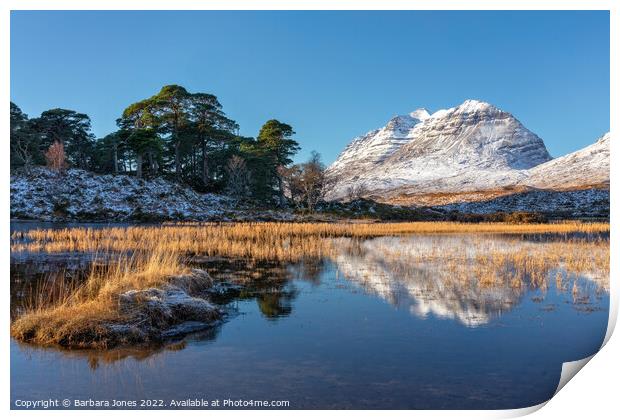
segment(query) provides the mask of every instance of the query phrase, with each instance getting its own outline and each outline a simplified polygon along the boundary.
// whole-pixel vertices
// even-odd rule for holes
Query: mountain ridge
[[[532,169],[527,179],[521,182],[525,186],[541,189],[551,189],[558,190],[577,189],[592,186],[609,186],[610,132],[602,136],[594,143],[576,151],[559,157],[538,166]]]
[[[423,107],[411,113],[392,118],[385,126],[355,138],[343,151],[327,170],[324,196],[327,200],[344,201],[362,197],[395,204],[415,204],[428,205],[449,203],[453,194],[455,200],[473,201],[533,189],[559,189],[561,185],[574,189],[609,184],[609,133],[601,139],[601,144],[592,150],[579,151],[554,159],[550,155],[542,139],[528,129],[514,116],[488,103],[476,100],[467,100],[460,105],[429,114]],[[590,183],[581,170],[569,184],[562,179],[550,183],[544,168],[561,178],[575,173],[575,168],[560,169],[564,165],[581,165],[596,173]],[[433,200],[434,195],[441,196],[439,200]]]

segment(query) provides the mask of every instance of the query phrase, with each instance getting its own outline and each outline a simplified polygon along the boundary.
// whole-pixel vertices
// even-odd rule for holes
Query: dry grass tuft
[[[169,278],[189,273],[181,263],[178,255],[158,247],[149,252],[142,252],[119,256],[114,263],[99,264],[94,263],[86,280],[78,284],[72,281],[59,288],[58,281],[52,283],[47,287],[40,288],[11,326],[11,335],[19,340],[44,345],[58,345],[76,347],[106,347],[143,340],[137,336],[142,333],[138,329],[125,331],[123,335],[116,333],[112,327],[114,325],[130,324],[142,315],[139,307],[128,308],[121,305],[119,298],[121,294],[130,290],[142,290],[161,287],[169,283]],[[46,290],[55,291],[47,294]]]

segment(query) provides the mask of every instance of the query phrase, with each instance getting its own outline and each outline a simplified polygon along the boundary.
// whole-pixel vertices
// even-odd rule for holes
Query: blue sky
[[[227,114],[240,124],[242,135],[255,136],[263,122],[273,117],[293,125],[302,149],[296,160],[306,159],[311,150],[318,150],[329,164],[353,137],[384,125],[390,117],[424,107],[432,111],[457,105],[467,98],[484,100],[514,114],[526,127],[542,137],[553,157],[587,146],[609,129],[609,13],[605,11],[469,12],[249,12],[114,12],[18,11],[11,14],[11,99],[32,117],[47,109],[61,107],[87,113],[92,119],[95,135],[102,136],[115,129],[115,120],[127,105],[156,93],[163,84],[181,84],[191,91],[217,94]]]

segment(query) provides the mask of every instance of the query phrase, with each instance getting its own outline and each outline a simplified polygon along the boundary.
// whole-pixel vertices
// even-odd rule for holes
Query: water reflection
[[[90,370],[97,370],[112,365],[129,360],[133,360],[137,362],[142,362],[147,361],[151,362],[158,358],[165,358],[167,353],[180,351],[185,349],[190,341],[210,342],[215,340],[221,331],[222,324],[220,323],[210,329],[198,332],[180,340],[172,341],[160,346],[142,346],[118,348],[99,350],[66,349],[61,347],[45,348],[43,349],[39,346],[23,343],[16,343],[22,354],[27,355],[39,355],[43,352],[55,352],[59,353],[64,357],[71,360],[85,360]]]
[[[525,241],[508,237],[478,237],[471,235],[434,236],[383,237],[359,241],[344,238],[338,239],[335,248],[341,251],[334,259],[339,271],[347,280],[357,284],[368,293],[373,293],[397,308],[408,308],[411,314],[423,318],[430,316],[457,320],[464,325],[472,327],[484,325],[519,303],[526,291],[534,289],[546,294],[549,280],[554,279],[556,292],[571,292],[577,308],[585,311],[591,310],[592,296],[608,290],[609,284],[608,271],[588,265],[587,272],[576,269],[559,260],[561,255],[576,258],[586,255],[594,261],[595,255],[583,254],[591,252],[590,243],[582,241],[566,242]]]
[[[271,321],[292,315],[299,292],[294,282],[301,280],[318,286],[325,275],[330,275],[333,269],[351,285],[397,308],[404,308],[413,316],[423,319],[430,317],[453,320],[468,327],[483,326],[520,304],[528,292],[537,292],[532,300],[542,303],[551,283],[555,294],[563,294],[576,310],[585,313],[601,310],[597,303],[601,296],[608,293],[609,283],[607,238],[559,235],[526,237],[522,236],[457,234],[451,235],[414,235],[365,239],[355,238],[326,239],[332,252],[322,259],[308,258],[295,263],[236,258],[193,256],[189,264],[206,270],[218,282],[237,285],[210,294],[210,300],[226,309],[229,316],[233,316],[240,301],[254,301],[262,316]],[[11,315],[15,316],[28,304],[28,300],[42,282],[58,284],[79,281],[88,271],[93,255],[75,254],[16,253],[11,259]],[[101,360],[112,362],[127,357],[147,357],[169,349],[165,346],[161,348],[119,351],[97,356],[91,366],[98,366]],[[215,340],[218,328],[197,335],[206,340]],[[553,311],[557,306],[547,304],[542,310]]]
[[[609,301],[608,238],[567,236],[415,235],[396,237],[326,239],[330,252],[321,259],[305,258],[294,263],[225,257],[193,256],[189,264],[208,271],[216,281],[236,287],[215,288],[207,298],[224,309],[228,316],[215,327],[156,347],[119,348],[105,351],[49,349],[11,342],[11,399],[66,398],[102,399],[187,398],[291,399],[292,408],[495,408],[514,408],[537,404],[549,398],[557,387],[562,362],[588,357],[599,348],[605,334]],[[18,312],[41,282],[79,281],[88,271],[92,255],[40,254],[11,255],[11,312]]]

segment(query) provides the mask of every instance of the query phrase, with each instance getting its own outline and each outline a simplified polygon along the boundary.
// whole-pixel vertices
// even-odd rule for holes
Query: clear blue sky
[[[609,129],[609,12],[568,12],[284,12],[111,12],[19,11],[11,14],[11,99],[32,117],[46,109],[59,107],[83,111],[91,117],[95,134],[100,137],[115,129],[115,120],[127,105],[156,93],[163,84],[180,84],[191,90],[217,94],[227,114],[240,124],[242,135],[255,136],[263,122],[273,117],[293,125],[303,149],[296,160],[305,159],[311,150],[318,150],[329,164],[353,137],[384,125],[389,118],[424,106],[431,111],[456,105],[469,98],[484,100],[510,112],[543,139],[554,157],[588,145]]]

